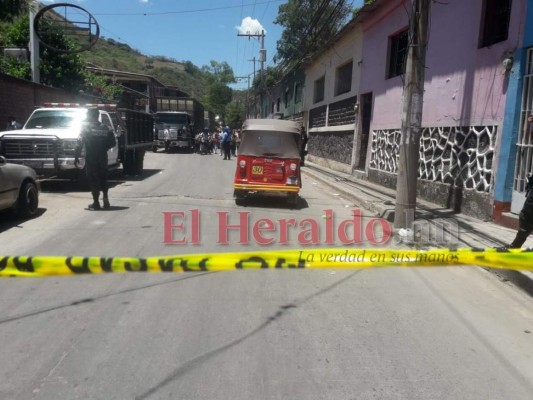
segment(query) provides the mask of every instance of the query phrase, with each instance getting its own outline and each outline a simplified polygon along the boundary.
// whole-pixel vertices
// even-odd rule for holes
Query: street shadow
[[[23,229],[21,224],[31,219],[24,219],[20,218],[16,215],[10,210],[4,210],[0,212],[0,233],[8,230],[14,228],[18,228]],[[48,210],[45,208],[39,208],[36,215],[32,219],[38,218],[42,216]]]
[[[89,187],[86,182],[75,179],[55,178],[53,179],[44,179],[40,181],[41,191],[45,192],[58,193],[87,192],[89,191]],[[160,173],[163,169],[144,169],[140,175],[125,175],[122,169],[118,169],[110,172],[108,176],[108,184],[110,189],[127,182],[136,181],[142,181]]]
[[[461,182],[458,186],[454,184],[449,186],[448,191],[446,202],[446,208],[451,209],[456,213],[460,213],[461,211],[463,200],[463,186]]]
[[[102,208],[99,210],[90,210],[87,208],[85,208],[86,211],[97,212],[106,212],[117,211],[121,211],[129,209],[129,207],[121,206],[110,206],[109,208],[105,209],[106,208]]]
[[[174,148],[171,148],[167,151],[166,152],[164,148],[158,148],[157,152],[150,151],[153,153],[156,154],[158,153],[163,154],[195,154],[196,152],[190,149],[178,148],[172,147]]]
[[[138,175],[128,175],[124,174],[122,170],[120,170],[109,176],[109,179],[113,181],[117,180],[122,183],[129,181],[141,181],[149,178],[153,176],[158,174],[164,170],[161,169],[143,169],[142,173]]]
[[[240,200],[238,205],[244,207],[268,208],[269,209],[290,209],[299,210],[309,208],[309,205],[306,199],[302,197],[298,197],[298,200],[296,204],[289,204],[286,199],[282,198],[272,197],[260,197],[251,196],[244,199]]]
[[[173,279],[166,281],[135,287],[114,292],[90,298],[86,298],[50,307],[40,309],[26,313],[0,318],[0,324],[3,324],[16,321],[54,311],[75,306],[91,303],[101,300],[120,295],[128,293],[147,289],[171,284],[195,278],[214,273],[215,272],[204,272],[202,273],[193,273],[187,276]]]
[[[446,219],[453,218],[457,213],[454,211],[446,208],[438,209],[433,209],[429,210],[418,208],[418,205],[415,214],[415,221],[421,220]],[[389,222],[393,223],[395,218],[395,208],[387,208],[382,211],[379,217],[386,220]]]
[[[224,345],[204,353],[185,362],[177,368],[164,379],[160,382],[135,398],[137,400],[143,400],[152,396],[161,389],[199,366],[210,359],[217,356],[238,345],[261,332],[272,324],[288,314],[290,310],[298,308],[311,300],[332,290],[350,279],[357,274],[363,272],[363,270],[358,270],[313,294],[285,305],[281,305],[276,313],[268,318],[260,325],[248,333]]]
[[[47,193],[54,193],[63,194],[70,193],[89,192],[89,187],[82,182],[76,180],[62,179],[48,179],[40,182],[41,187],[41,191]],[[110,190],[125,181],[116,181],[111,179],[108,183]]]

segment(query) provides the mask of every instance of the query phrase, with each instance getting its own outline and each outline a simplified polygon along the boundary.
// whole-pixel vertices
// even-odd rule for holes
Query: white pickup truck
[[[117,136],[117,145],[108,151],[108,163],[110,169],[118,167],[122,163],[127,174],[140,174],[142,170],[145,151],[153,145],[152,129],[153,123],[153,117],[149,114],[130,110],[109,108],[113,105],[89,104],[81,107],[77,104],[63,103],[46,103],[45,107],[34,110],[21,130],[0,132],[0,155],[10,162],[25,165],[33,168],[40,177],[75,177],[79,176],[84,165],[84,160],[81,156],[77,168],[75,164],[75,150],[82,128],[82,124],[86,117],[86,112],[89,107],[99,107],[100,111],[99,120],[102,124],[110,128]],[[105,106],[112,111],[107,112]]]

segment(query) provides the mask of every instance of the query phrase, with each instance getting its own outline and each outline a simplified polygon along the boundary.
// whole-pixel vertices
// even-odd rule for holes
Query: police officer
[[[528,183],[526,189],[526,199],[522,209],[519,215],[519,228],[515,238],[513,242],[508,246],[511,248],[521,248],[524,243],[533,230],[533,176],[528,177]]]
[[[22,124],[21,124],[15,120],[17,119],[13,116],[9,116],[8,121],[8,123],[6,127],[6,131],[23,129],[22,128]]]
[[[116,142],[114,134],[110,129],[102,124],[98,121],[99,115],[98,109],[89,109],[87,112],[87,118],[78,141],[78,145],[76,149],[76,154],[75,165],[79,162],[78,158],[83,147],[85,148],[85,159],[86,171],[90,188],[93,198],[93,203],[88,206],[89,210],[97,210],[101,209],[99,201],[100,190],[103,194],[103,205],[105,209],[111,208],[108,197],[108,184],[107,180],[108,166],[108,160],[107,151],[115,146]]]

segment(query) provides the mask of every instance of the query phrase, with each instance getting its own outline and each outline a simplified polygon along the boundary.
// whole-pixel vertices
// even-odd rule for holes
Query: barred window
[[[337,68],[336,72],[335,85],[335,96],[345,93],[349,92],[351,89],[352,81],[353,61],[351,61]]]
[[[408,31],[407,29],[395,35],[390,37],[389,63],[389,67],[388,71],[387,78],[392,78],[404,74],[405,70],[405,66],[408,50],[408,43],[409,39],[408,35]]]

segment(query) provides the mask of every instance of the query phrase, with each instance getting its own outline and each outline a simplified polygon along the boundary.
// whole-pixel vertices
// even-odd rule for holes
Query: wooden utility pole
[[[409,37],[409,45],[406,66],[403,99],[403,105],[399,165],[398,165],[396,202],[394,224],[395,228],[410,228],[415,218],[418,169],[424,89],[426,50],[428,35],[428,23],[431,0],[412,0],[412,12],[410,16]]]

